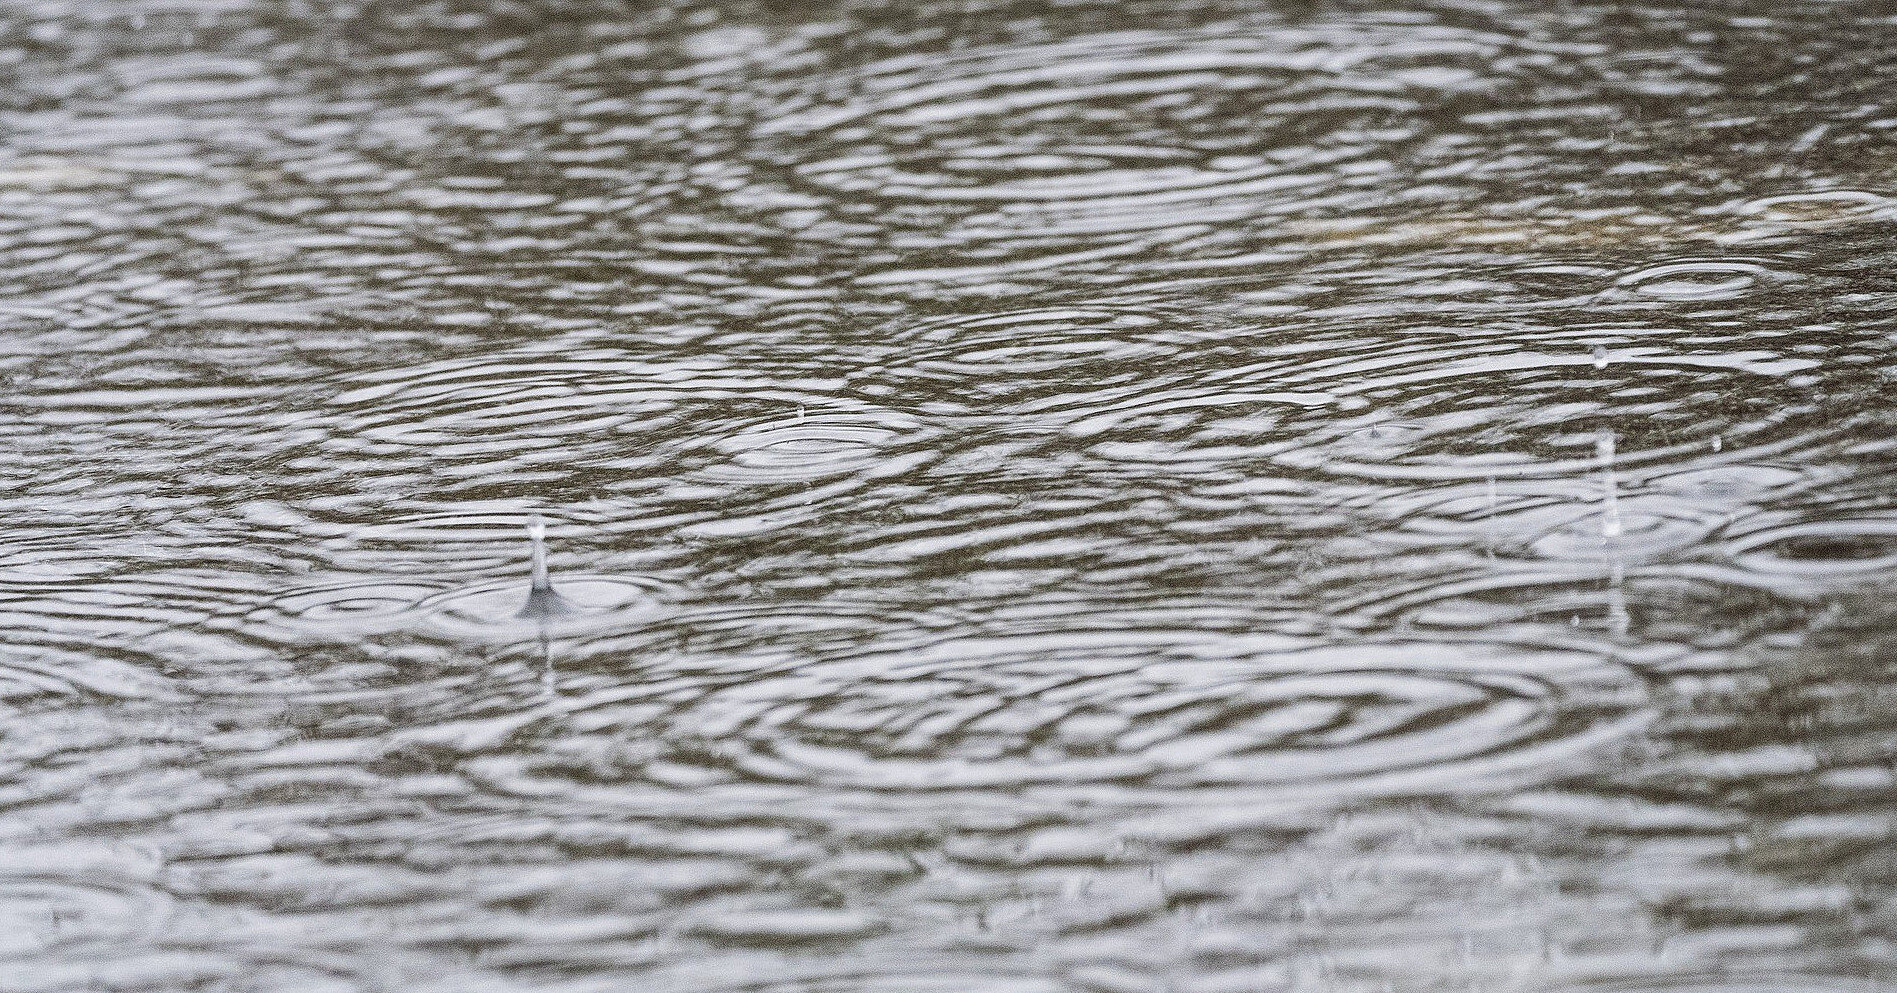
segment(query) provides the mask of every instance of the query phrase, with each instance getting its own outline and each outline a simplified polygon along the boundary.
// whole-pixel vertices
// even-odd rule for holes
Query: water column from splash
[[[536,621],[542,661],[541,679],[544,693],[550,698],[554,692],[554,676],[550,648],[550,625],[552,618],[572,612],[574,608],[552,587],[548,568],[544,519],[536,514],[530,517],[526,526],[530,543],[530,586],[526,602],[516,616]]]
[[[544,520],[537,514],[528,519],[527,530],[531,548],[530,587],[527,599],[517,617],[544,619],[572,612],[573,608],[552,586],[548,570]]]
[[[1621,541],[1623,526],[1618,506],[1618,481],[1615,463],[1616,449],[1616,434],[1611,428],[1602,428],[1596,437],[1596,450],[1601,469],[1602,490],[1601,533],[1609,564],[1608,587],[1608,617],[1611,631],[1616,635],[1625,635],[1629,626],[1629,617],[1624,588],[1624,556]]]

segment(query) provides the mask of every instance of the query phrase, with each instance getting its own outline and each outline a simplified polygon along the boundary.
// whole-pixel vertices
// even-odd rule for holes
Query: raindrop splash
[[[517,617],[545,620],[570,613],[575,609],[552,587],[547,566],[544,519],[535,514],[526,525],[531,548],[531,572],[530,587],[527,599]]]

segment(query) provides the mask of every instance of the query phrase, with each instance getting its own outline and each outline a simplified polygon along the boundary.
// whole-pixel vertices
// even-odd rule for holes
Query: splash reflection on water
[[[1858,992],[1896,976],[1890,583],[1897,580],[1893,364],[1891,19],[1866,4],[1690,5],[1119,3],[293,5],[49,0],[0,8],[0,370],[7,536],[0,558],[0,988],[15,990],[1319,991]],[[557,610],[531,610],[525,523],[545,516]]]

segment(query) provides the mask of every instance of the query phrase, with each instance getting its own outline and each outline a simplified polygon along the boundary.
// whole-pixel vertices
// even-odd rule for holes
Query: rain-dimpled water
[[[14,1],[0,6],[0,981],[4,992],[678,993],[1864,993],[1897,988],[1897,60],[1897,19],[1879,3],[952,0],[920,3]]]

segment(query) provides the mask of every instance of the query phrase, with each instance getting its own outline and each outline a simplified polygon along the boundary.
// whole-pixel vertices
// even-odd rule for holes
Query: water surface
[[[0,9],[0,507],[0,988],[23,991],[1377,991],[1861,993],[1897,977],[1890,584],[1897,579],[1892,221],[1897,220],[1897,22],[1875,4],[1134,3],[317,5],[35,0]],[[563,610],[529,610],[529,523],[540,518]]]

